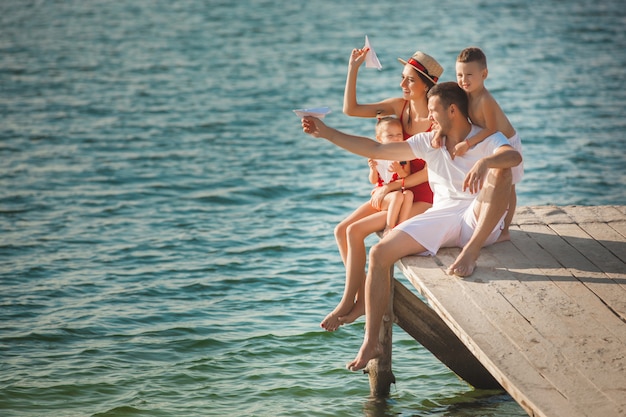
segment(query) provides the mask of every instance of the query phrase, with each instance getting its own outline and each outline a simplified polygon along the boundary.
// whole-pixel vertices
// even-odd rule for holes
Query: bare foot
[[[365,307],[364,302],[357,299],[356,303],[350,312],[344,316],[339,317],[339,320],[344,324],[352,323],[357,319],[365,314]]]
[[[459,265],[455,266],[453,265],[448,268],[447,273],[449,275],[455,275],[461,277],[468,277],[473,274],[474,270],[476,266],[476,262],[474,262],[466,266],[464,264],[463,266]]]
[[[328,314],[320,324],[320,326],[326,330],[331,332],[337,330],[343,323],[339,314],[340,313],[335,310]]]
[[[342,320],[342,316],[350,314],[355,304],[345,303],[342,301],[337,305],[333,311],[328,314],[320,324],[320,328],[321,327],[328,331],[335,331],[345,322]]]
[[[478,254],[475,255],[470,253],[463,250],[456,259],[454,263],[450,266],[446,272],[450,275],[455,275],[461,277],[467,277],[473,274],[476,265],[476,261],[478,257]]]
[[[510,233],[508,229],[504,230],[502,230],[500,235],[496,241],[495,243],[506,241],[510,241],[511,240]]]
[[[366,341],[365,340],[354,360],[346,365],[346,368],[352,371],[357,371],[361,369],[365,368],[370,360],[375,358],[382,354],[382,345],[378,342],[372,342],[371,344]]]

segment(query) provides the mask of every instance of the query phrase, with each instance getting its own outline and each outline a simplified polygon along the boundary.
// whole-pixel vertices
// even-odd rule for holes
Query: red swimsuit
[[[427,181],[416,186],[410,188],[414,195],[413,200],[414,202],[421,201],[433,204],[433,193]],[[410,161],[411,173],[414,173],[424,169],[426,164],[424,160],[420,159],[414,159]],[[404,132],[404,127],[403,129],[404,141],[413,136]],[[401,123],[404,113],[404,109],[409,101],[405,101],[405,104],[401,113],[400,118]],[[427,131],[431,131],[430,127]]]

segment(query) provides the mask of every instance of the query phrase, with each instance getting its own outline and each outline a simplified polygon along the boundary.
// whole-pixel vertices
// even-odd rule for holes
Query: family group
[[[515,184],[522,180],[523,170],[520,139],[504,112],[484,84],[488,74],[486,56],[480,48],[472,47],[462,50],[455,61],[456,82],[438,82],[444,68],[431,56],[418,50],[408,60],[398,59],[403,66],[401,82],[402,97],[389,98],[376,103],[359,103],[356,95],[357,73],[371,49],[366,47],[351,51],[342,110],[349,116],[377,119],[374,140],[333,129],[316,117],[302,117],[302,130],[311,136],[322,138],[352,153],[368,158],[370,170],[369,181],[375,185],[370,198],[336,226],[335,237],[346,272],[344,292],[339,304],[320,323],[325,330],[333,331],[365,314],[366,325],[363,343],[356,357],[347,366],[351,371],[362,369],[382,352],[378,336],[389,300],[392,266],[402,257],[410,255],[435,255],[441,247],[458,247],[462,250],[446,272],[464,278],[473,274],[482,247],[510,239],[509,229],[516,206]],[[381,233],[381,239],[366,253],[365,238],[373,233]]]

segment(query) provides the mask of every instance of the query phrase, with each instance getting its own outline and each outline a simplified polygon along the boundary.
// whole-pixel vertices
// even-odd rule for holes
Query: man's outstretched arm
[[[363,156],[368,158],[388,160],[411,160],[416,158],[407,142],[399,142],[383,144],[371,139],[365,137],[350,135],[328,126],[319,119],[308,116],[302,119],[302,127],[304,132],[314,137],[324,138],[337,146],[357,155]]]

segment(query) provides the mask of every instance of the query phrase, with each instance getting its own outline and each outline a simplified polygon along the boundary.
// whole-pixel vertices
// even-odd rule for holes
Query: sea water
[[[455,80],[454,63],[459,50],[475,44],[486,52],[490,69],[486,84],[523,139],[526,175],[517,188],[519,205],[588,205],[625,204],[626,11],[621,0],[597,1],[378,1],[144,0],[115,2],[92,0],[5,0],[0,5],[0,414],[8,416],[525,416],[524,411],[505,392],[473,390],[397,327],[394,333],[393,367],[397,380],[387,400],[370,399],[367,376],[343,368],[359,348],[363,333],[363,319],[329,334],[318,323],[340,300],[345,274],[333,238],[333,226],[368,198],[367,161],[303,134],[293,108],[329,106],[328,124],[356,134],[373,135],[373,120],[348,118],[341,111],[348,57],[368,36],[384,68],[359,70],[358,99],[365,103],[401,95],[398,57],[409,58],[417,49],[431,54],[444,66],[443,81]]]

